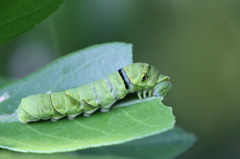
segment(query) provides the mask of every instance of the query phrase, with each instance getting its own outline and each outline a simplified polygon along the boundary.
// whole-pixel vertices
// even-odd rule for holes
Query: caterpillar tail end
[[[21,123],[26,124],[31,121],[36,121],[37,119],[28,114],[22,107],[21,104],[20,104],[17,110],[17,114],[18,118]]]

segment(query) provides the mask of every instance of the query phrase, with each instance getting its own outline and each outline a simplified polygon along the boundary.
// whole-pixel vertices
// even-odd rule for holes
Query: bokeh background
[[[152,0],[148,1],[126,0],[83,0],[85,1],[74,0],[70,1],[65,1],[59,9],[33,29],[23,34],[12,41],[0,47],[0,76],[13,79],[19,78],[50,62],[56,58],[86,47],[96,44],[115,41],[121,41],[133,44],[134,62],[148,62],[160,69],[162,73],[170,75],[173,85],[173,90],[171,94],[165,102],[168,105],[172,106],[177,120],[176,124],[182,127],[187,131],[195,133],[198,137],[198,141],[191,150],[179,157],[181,159],[211,159],[215,158],[220,159],[240,159],[240,81],[240,0]]]

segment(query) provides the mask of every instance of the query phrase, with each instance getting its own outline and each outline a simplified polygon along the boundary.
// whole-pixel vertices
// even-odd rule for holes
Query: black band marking
[[[125,87],[128,91],[129,87],[129,86],[126,79],[125,78],[123,74],[123,70],[124,72],[123,68],[122,68],[118,70],[118,74],[119,73],[121,77],[124,82]]]

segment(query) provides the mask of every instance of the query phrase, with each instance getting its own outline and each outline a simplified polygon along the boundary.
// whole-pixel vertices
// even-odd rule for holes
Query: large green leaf
[[[22,33],[32,28],[36,24],[38,23],[45,18],[55,10],[59,7],[63,0],[0,0],[0,12],[1,10],[0,19],[0,45],[12,39]]]
[[[170,159],[174,158],[178,156],[190,148],[196,141],[196,136],[190,133],[185,133],[182,129],[178,128],[173,129],[158,135],[147,137],[143,139],[136,140],[126,143],[112,146],[108,146],[99,148],[88,149],[79,151],[77,152],[82,155],[84,154],[105,155],[116,155],[121,156],[134,157],[140,159],[144,159],[148,158],[155,159]]]
[[[19,81],[12,83],[0,90],[0,94],[7,94],[10,96],[0,103],[0,147],[18,151],[31,152],[43,152],[48,153],[53,152],[68,151],[86,148],[120,143],[166,131],[172,128],[175,122],[171,108],[163,105],[160,98],[151,98],[144,100],[129,100],[118,103],[114,109],[107,113],[96,113],[89,118],[83,117],[79,117],[72,120],[63,119],[57,122],[43,121],[24,125],[17,121],[15,114],[10,114],[15,111],[22,98],[31,94],[44,93],[51,91],[59,91],[75,87],[92,82],[105,76],[132,62],[131,45],[122,43],[110,43],[96,46],[71,54],[55,61],[44,68],[34,73]]]
[[[21,153],[6,151],[0,151],[0,159],[44,159],[42,158],[47,159],[135,159],[137,158],[123,157],[109,155],[105,155],[101,156],[97,155],[85,155],[67,154],[33,154]]]

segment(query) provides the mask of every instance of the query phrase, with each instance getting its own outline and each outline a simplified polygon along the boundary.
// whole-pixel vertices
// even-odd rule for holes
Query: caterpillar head
[[[170,79],[169,77],[161,74],[159,72],[156,68],[146,63],[134,63],[134,64],[124,67],[124,69],[130,82],[132,85],[131,89],[130,87],[130,92],[134,92],[140,90],[148,90],[153,89],[154,91],[153,95],[156,96],[166,97],[171,89],[172,85],[171,87]]]

